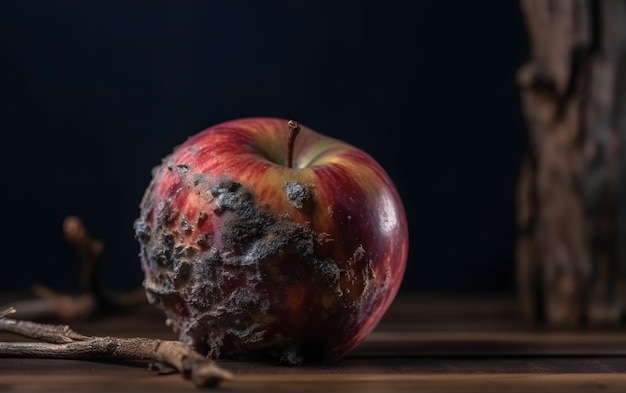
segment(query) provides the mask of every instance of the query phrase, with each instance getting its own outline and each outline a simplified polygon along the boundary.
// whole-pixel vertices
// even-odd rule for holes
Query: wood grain
[[[518,70],[517,79],[520,87],[522,112],[527,125],[529,140],[528,150],[520,171],[517,199],[519,234],[517,249],[517,276],[520,299],[526,319],[535,323],[563,327],[572,327],[601,322],[617,325],[623,323],[626,307],[626,212],[623,186],[626,179],[625,141],[626,132],[626,3],[619,1],[556,0],[521,0],[520,4],[529,38],[529,60]]]
[[[245,362],[223,359],[218,363],[235,374],[235,379],[224,383],[219,390],[229,392],[479,392],[559,392],[566,391],[595,392],[626,392],[626,331],[618,329],[552,330],[535,329],[524,324],[515,299],[466,298],[460,299],[403,297],[397,299],[381,323],[362,345],[342,361],[296,367],[284,367],[262,362]],[[0,390],[63,392],[144,392],[197,391],[194,386],[175,375],[160,376],[148,371],[146,362],[132,362],[26,359],[0,359]],[[74,328],[86,334],[127,337],[144,336],[170,339],[174,335],[165,328],[160,310],[147,306],[130,315],[115,316],[74,324]],[[7,334],[1,334],[0,340],[22,340]]]

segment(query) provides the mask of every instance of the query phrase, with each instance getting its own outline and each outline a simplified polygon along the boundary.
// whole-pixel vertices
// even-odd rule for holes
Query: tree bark
[[[626,100],[626,2],[618,0],[521,0],[530,46],[530,59],[518,72],[517,78],[521,93],[522,109],[529,132],[529,151],[522,165],[518,185],[518,216],[519,234],[517,248],[518,281],[520,300],[525,317],[529,322],[570,327],[592,322],[620,323],[624,309],[624,284],[626,276]]]

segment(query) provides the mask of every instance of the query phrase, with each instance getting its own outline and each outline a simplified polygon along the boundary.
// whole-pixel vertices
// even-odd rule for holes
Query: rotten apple
[[[135,227],[145,279],[144,284],[149,300],[164,310],[168,323],[184,342],[212,357],[268,353],[284,364],[297,364],[307,360],[339,359],[356,347],[377,324],[398,292],[404,274],[408,250],[408,232],[405,211],[396,187],[384,169],[367,153],[347,143],[321,134],[291,121],[273,118],[247,118],[221,123],[202,131],[175,148],[153,171],[153,178],[144,195]]]

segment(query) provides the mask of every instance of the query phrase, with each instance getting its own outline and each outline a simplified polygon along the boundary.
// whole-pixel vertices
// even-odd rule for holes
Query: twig
[[[76,320],[83,320],[89,318],[97,309],[99,303],[97,297],[91,292],[73,295],[60,293],[52,289],[42,285],[33,285],[33,293],[40,298],[41,302],[49,304],[55,316],[65,321]],[[15,305],[16,309],[20,311],[20,319],[36,319],[34,318],[28,318],[24,315],[22,315],[20,305]]]
[[[68,216],[63,223],[63,230],[65,239],[75,247],[80,258],[81,286],[83,293],[77,294],[63,294],[41,285],[33,285],[33,292],[38,298],[18,301],[12,303],[19,312],[17,318],[23,320],[38,320],[50,318],[59,318],[64,321],[83,320],[88,318],[97,313],[118,312],[139,305],[147,304],[144,289],[140,287],[128,293],[114,294],[108,293],[101,284],[99,272],[104,245],[101,240],[93,238],[86,229],[81,219],[74,216]]]
[[[63,231],[66,239],[69,243],[73,244],[80,256],[81,260],[81,285],[84,290],[94,293],[97,297],[104,296],[97,272],[101,261],[101,257],[104,250],[104,245],[101,240],[92,238],[84,226],[81,219],[75,216],[67,216],[63,223]]]
[[[15,313],[15,308],[11,307],[3,311],[0,311],[0,319],[4,318],[5,317],[14,313]]]
[[[13,308],[0,312],[0,331],[6,331],[45,342],[0,342],[0,357],[18,357],[72,359],[106,359],[151,360],[157,362],[163,362],[173,367],[180,372],[183,377],[192,381],[197,387],[215,387],[222,381],[234,378],[232,373],[220,367],[212,360],[207,358],[181,342],[148,338],[129,338],[85,336],[74,331],[67,325],[52,325],[4,318],[14,312]]]

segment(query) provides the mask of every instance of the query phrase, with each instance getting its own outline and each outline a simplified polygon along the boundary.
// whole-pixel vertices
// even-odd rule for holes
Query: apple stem
[[[287,160],[287,166],[291,169],[293,166],[293,149],[296,137],[301,130],[300,126],[298,122],[293,120],[289,120],[288,123],[290,130],[288,141]]]

